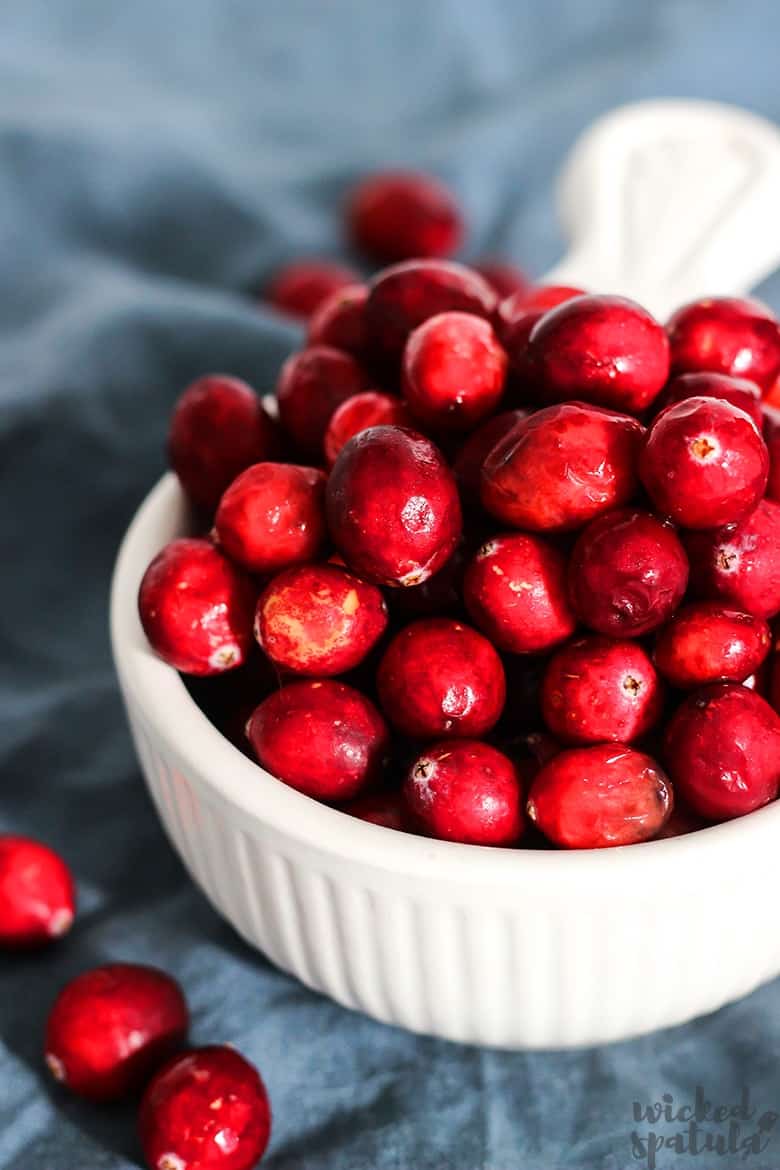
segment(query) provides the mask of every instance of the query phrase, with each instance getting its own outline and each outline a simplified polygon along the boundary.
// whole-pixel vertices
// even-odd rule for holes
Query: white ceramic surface
[[[135,608],[138,585],[148,561],[167,541],[187,531],[187,507],[173,476],[158,483],[134,519],[120,550],[112,589],[111,630],[116,666],[143,772],[166,830],[197,884],[241,935],[284,969],[341,1003],[396,1025],[460,1041],[508,1047],[559,1047],[615,1040],[686,1020],[738,997],[780,972],[780,903],[773,893],[780,883],[780,804],[690,836],[627,848],[573,853],[485,849],[434,841],[379,828],[320,805],[269,776],[224,739],[192,701],[178,675],[155,656],[146,643]],[[660,280],[641,267],[597,257],[579,234],[578,224],[602,225],[605,241],[624,213],[600,211],[597,189],[625,152],[626,132],[634,153],[647,141],[673,137],[681,126],[709,125],[712,142],[719,124],[728,143],[754,131],[758,150],[773,158],[753,173],[756,184],[774,183],[776,209],[780,151],[777,131],[749,115],[696,103],[652,103],[616,113],[598,125],[576,149],[563,181],[564,202],[576,215],[573,256],[555,277],[642,296],[659,312],[674,306],[669,289],[740,293],[780,261],[780,241],[775,233],[770,251],[726,245],[734,210],[720,219],[712,247],[732,256],[732,269],[700,248],[693,278],[686,268]],[[750,183],[744,190],[755,217],[763,204]],[[627,191],[642,190],[630,179]]]

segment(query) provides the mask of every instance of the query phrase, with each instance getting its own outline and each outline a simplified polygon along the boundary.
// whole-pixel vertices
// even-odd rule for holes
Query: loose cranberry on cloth
[[[76,902],[75,886],[70,870],[62,858],[47,845],[27,837],[4,834],[0,837],[0,949],[18,949],[41,946],[66,934],[73,924]]]
[[[264,300],[282,312],[297,318],[308,319],[331,294],[355,282],[358,276],[355,270],[339,262],[317,259],[307,259],[290,263],[277,270],[265,289]]]
[[[742,682],[757,671],[769,654],[771,647],[771,630],[766,621],[718,602],[701,602],[691,604],[678,611],[671,620],[657,635],[654,656],[658,670],[674,687],[687,690],[720,681]]]
[[[710,397],[726,401],[746,412],[761,430],[764,419],[760,390],[757,384],[746,379],[715,373],[690,373],[674,377],[653,405],[654,414],[659,414],[668,406],[696,397]]]
[[[490,745],[471,739],[448,740],[431,745],[411,764],[404,783],[404,794],[412,815],[428,835],[445,840],[478,845],[512,845],[520,838],[524,825],[521,782],[516,767],[508,757]]]
[[[674,374],[707,371],[726,374],[754,381],[765,392],[769,390],[780,372],[780,326],[770,310],[760,302],[735,298],[715,297],[693,302],[677,310],[667,324],[671,347],[672,370]]]
[[[754,511],[741,522],[713,531],[686,533],[685,542],[691,566],[691,588],[694,595],[702,598],[722,601],[759,618],[771,618],[780,612],[780,504],[763,499]]]
[[[263,1156],[270,1137],[271,1111],[267,1091],[258,1070],[232,1047],[216,1045],[193,1050],[175,1058],[156,1075],[144,1094],[139,1115],[139,1136],[149,1170],[252,1170]]]
[[[299,351],[291,355],[283,365],[275,388],[281,424],[300,452],[307,456],[319,456],[327,427],[333,413],[342,402],[370,388],[370,380],[367,373],[350,354],[329,346],[317,345]]]
[[[360,360],[368,354],[369,349],[365,315],[365,309],[369,291],[365,284],[348,284],[336,290],[324,299],[310,319],[307,332],[307,347],[325,346],[344,351]]]
[[[463,235],[462,217],[456,201],[444,184],[431,175],[409,171],[388,171],[369,176],[356,185],[350,193],[346,208],[348,230],[355,246],[373,260],[384,263],[406,260],[415,257],[447,257],[456,251]]]
[[[392,426],[413,427],[414,423],[406,403],[395,395],[373,391],[366,391],[352,397],[341,404],[331,417],[324,438],[324,453],[328,466],[332,467],[342,448],[350,439],[373,426]]]
[[[156,968],[126,963],[113,963],[84,972],[65,986],[52,1007],[46,1027],[45,1061],[53,1076],[75,1094],[96,1101],[116,1100],[136,1092],[157,1068],[185,1043],[189,1022],[187,1005],[178,984],[169,976]]]
[[[207,539],[183,538],[169,543],[151,562],[141,582],[138,599],[139,615],[147,638],[158,655],[171,666],[185,674],[210,675],[238,667],[245,661],[252,643],[252,627],[257,591],[256,584]]]

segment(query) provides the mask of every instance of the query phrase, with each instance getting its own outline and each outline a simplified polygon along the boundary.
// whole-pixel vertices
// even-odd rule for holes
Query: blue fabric
[[[556,259],[561,245],[551,204],[551,181],[567,146],[596,114],[618,103],[648,95],[696,95],[735,101],[780,119],[776,48],[780,41],[780,7],[773,1],[686,0],[628,4],[623,0],[398,0],[386,5],[364,0],[186,0],[8,0],[0,9],[0,459],[3,567],[0,579],[2,824],[49,840],[71,860],[80,882],[80,918],[71,939],[47,954],[0,964],[0,1165],[6,1170],[122,1170],[140,1165],[132,1109],[94,1109],[49,1088],[40,1068],[43,1020],[58,985],[86,967],[115,957],[160,964],[181,978],[193,1007],[195,1042],[232,1040],[262,1067],[276,1115],[268,1170],[615,1170],[648,1164],[632,1152],[633,1106],[670,1092],[683,1105],[699,1083],[716,1104],[737,1103],[744,1084],[761,1110],[780,1103],[780,983],[692,1025],[611,1048],[556,1054],[497,1054],[414,1037],[355,1016],[302,989],[245,947],[196,892],[166,842],[139,779],[109,659],[106,604],[112,558],[132,511],[163,468],[163,439],[170,405],[187,380],[207,370],[228,369],[266,391],[300,332],[242,295],[279,262],[302,253],[340,253],[337,200],[351,178],[380,163],[430,166],[450,182],[469,213],[471,254],[498,249],[540,273]],[[780,1126],[761,1156],[658,1154],[660,1167],[780,1167]],[[734,924],[724,923],[724,946],[740,945]],[[780,281],[763,292],[778,307]]]

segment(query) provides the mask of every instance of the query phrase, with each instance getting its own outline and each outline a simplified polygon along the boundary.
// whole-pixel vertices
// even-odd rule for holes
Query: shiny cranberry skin
[[[508,262],[488,258],[473,265],[474,270],[489,284],[501,301],[514,296],[520,298],[529,296],[532,292],[532,285],[527,275],[518,267]]]
[[[247,736],[261,765],[282,781],[314,798],[327,801],[339,801],[351,799],[381,774],[388,748],[387,728],[379,712],[366,696],[346,684],[330,680],[292,682],[266,698],[251,715],[247,725]]]
[[[257,1069],[232,1047],[226,1045],[200,1048],[182,1054],[159,1071],[145,1092],[139,1112],[139,1136],[149,1170],[251,1170],[261,1158],[268,1144],[271,1128],[271,1112],[267,1092]]]
[[[413,414],[422,424],[435,430],[454,431],[469,431],[493,412],[503,394],[507,360],[490,323],[472,314],[452,311],[429,318],[410,334],[403,355],[402,392]]]
[[[258,395],[246,384],[237,379],[220,375],[212,375],[198,379],[188,387],[179,398],[172,413],[168,439],[168,454],[170,463],[190,501],[208,510],[215,507],[228,484],[244,469],[254,463],[274,456],[278,445],[277,425],[266,412]]]
[[[695,529],[713,528],[737,521],[754,508],[764,493],[768,481],[769,459],[767,448],[756,425],[746,413],[728,402],[708,397],[694,397],[668,407],[652,422],[640,460],[641,479],[657,510],[683,527]]]
[[[673,528],[649,513],[624,508],[598,518],[587,527],[577,541],[569,564],[569,592],[573,608],[583,622],[596,632],[614,637],[639,637],[664,624],[679,605],[686,591],[689,567],[685,551]]]
[[[353,189],[347,204],[347,223],[355,246],[374,260],[385,264],[417,257],[436,258],[451,255],[457,250],[463,235],[463,223],[458,205],[449,191],[438,179],[424,173],[388,171],[369,176]]]
[[[780,373],[780,327],[768,308],[758,302],[734,298],[709,298],[690,303],[678,310],[669,321],[667,327],[671,345],[672,369],[675,374],[706,371],[750,379],[766,392]]]
[[[290,355],[282,367],[276,389],[281,424],[301,452],[310,456],[317,456],[321,453],[324,436],[333,413],[347,399],[370,388],[367,374],[351,355],[328,346],[314,346]]]
[[[220,545],[234,561],[255,574],[269,574],[315,558],[321,550],[327,537],[325,513],[325,473],[315,468],[276,463],[260,463],[246,470],[231,484],[221,499],[215,520],[215,533]]]
[[[498,750],[477,740],[464,739],[456,742],[448,740],[431,745],[412,764],[405,779],[404,793],[413,817],[429,836],[462,843],[493,846],[513,845],[521,836],[524,826],[521,783],[517,770],[509,758]]]
[[[629,743],[641,737],[657,723],[662,711],[663,689],[651,660],[638,642],[593,636],[587,636],[576,640],[559,650],[549,662],[542,689],[542,710],[545,722],[554,736],[567,744],[588,744],[612,741]]]
[[[557,532],[577,529],[603,512],[630,502],[639,488],[635,467],[645,430],[634,418],[573,401],[541,410],[521,421],[496,445],[484,461],[482,476],[482,502],[487,511],[507,525],[528,530]]]
[[[726,820],[749,813],[775,799],[780,785],[780,719],[767,702],[752,690],[732,683],[720,683],[694,692],[678,709],[667,728],[664,747],[665,757],[672,780],[689,806],[697,813],[712,820]]]
[[[471,505],[479,501],[481,485],[482,468],[486,458],[497,444],[502,439],[511,431],[518,422],[527,417],[527,411],[519,409],[502,412],[487,420],[465,440],[453,463],[453,470],[459,485],[464,506]]]
[[[769,499],[780,503],[780,410],[765,405],[763,411],[763,435],[768,448],[770,463],[770,470],[766,494]]]
[[[566,559],[560,551],[540,537],[520,532],[495,536],[483,544],[467,568],[464,581],[464,600],[471,618],[499,649],[516,653],[529,653],[547,651],[569,637],[578,624],[568,601]]]
[[[56,999],[47,1021],[45,1047],[46,1062],[53,1076],[75,1094],[96,1101],[118,1100],[136,1092],[157,1068],[185,1043],[189,1022],[187,1005],[178,984],[169,976],[156,968],[124,963],[113,963],[90,970],[70,981]]]
[[[340,811],[370,823],[399,831],[413,832],[410,816],[401,793],[397,791],[385,791],[373,793],[367,793],[344,805]]]
[[[318,309],[325,300],[336,291],[354,283],[359,278],[355,270],[342,264],[324,260],[311,259],[292,262],[284,266],[277,271],[265,291],[264,299],[280,311],[297,318],[307,319]]]
[[[238,667],[245,661],[252,644],[252,624],[257,591],[251,579],[231,563],[208,539],[185,539],[172,541],[152,560],[141,582],[138,599],[139,614],[146,636],[156,653],[167,663],[184,674],[211,675]]]
[[[272,579],[258,599],[255,621],[255,636],[262,649],[278,668],[298,674],[324,677],[344,673],[354,668],[363,660],[385,631],[388,619],[386,603],[379,589],[336,566],[321,564],[292,568]]]
[[[525,290],[519,290],[503,298],[497,310],[500,334],[503,338],[502,326],[510,325],[525,315],[531,313],[541,314],[577,296],[584,295],[586,291],[573,286],[541,285]]]
[[[771,631],[766,621],[716,602],[702,602],[689,605],[679,611],[658,634],[655,649],[655,660],[658,671],[677,689],[692,689],[720,681],[742,682],[757,671],[769,653],[771,646]]]
[[[763,415],[760,389],[756,384],[746,379],[711,373],[692,373],[674,377],[654,404],[654,410],[659,413],[667,407],[697,397],[710,397],[729,402],[749,415],[760,430],[763,424]]]
[[[342,448],[354,436],[374,426],[413,426],[413,421],[407,404],[394,395],[373,391],[366,391],[347,400],[339,406],[330,419],[324,438],[324,452],[328,466],[332,467]]]
[[[404,628],[393,638],[381,661],[377,676],[377,687],[381,705],[392,725],[410,738],[426,740],[448,737],[468,738],[484,735],[495,725],[503,709],[506,693],[504,670],[498,655],[489,641],[476,631],[458,622],[442,618],[420,619]]]
[[[327,487],[327,513],[331,537],[350,568],[371,582],[393,586],[418,585],[443,566],[457,547],[462,525],[460,504],[455,479],[439,450],[425,437],[405,428],[378,426],[359,433],[343,447],[332,470]]]
[[[349,284],[334,291],[321,303],[310,319],[307,332],[307,347],[325,346],[346,352],[359,359],[366,357],[369,348],[365,312],[369,288],[363,284]]]
[[[528,340],[528,362],[543,399],[549,402],[577,399],[625,412],[636,413],[646,410],[663,388],[669,375],[669,343],[663,327],[641,306],[622,297],[584,295],[565,302],[545,314],[534,327]]]
[[[69,868],[54,850],[42,843],[26,837],[0,833],[0,949],[18,949],[41,946],[67,933],[73,924],[76,899],[74,882]]]
[[[429,318],[448,311],[461,311],[491,320],[496,304],[496,296],[490,286],[474,271],[462,265],[451,262],[428,260],[410,260],[380,271],[371,282],[366,310],[369,332],[376,349],[388,359],[399,359],[410,333]]]
[[[658,835],[671,814],[673,802],[672,790],[666,775],[651,757],[621,744],[602,744],[566,750],[557,755],[539,771],[532,782],[527,807],[528,817],[550,841],[564,848],[591,849],[633,844],[648,840]]]
[[[771,618],[780,612],[780,504],[763,499],[754,511],[741,522],[713,531],[686,534],[686,545],[691,565],[691,582],[694,593],[699,597],[722,601],[759,618]]]

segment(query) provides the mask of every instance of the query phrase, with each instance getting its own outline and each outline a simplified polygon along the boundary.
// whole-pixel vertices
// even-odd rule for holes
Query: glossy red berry
[[[512,297],[522,298],[531,295],[533,289],[529,277],[517,266],[508,262],[495,259],[488,258],[473,264],[474,268],[493,289],[497,296],[502,300]]]
[[[497,309],[497,327],[502,340],[506,342],[504,332],[506,327],[511,326],[525,316],[534,314],[534,322],[545,312],[577,296],[584,295],[585,290],[573,286],[541,285],[524,290],[519,289],[503,297]]]
[[[760,430],[763,424],[763,416],[760,389],[756,384],[746,379],[713,373],[690,373],[674,377],[654,404],[654,410],[658,414],[667,407],[697,397],[711,397],[725,401],[742,410],[751,417]]]
[[[467,438],[458,452],[453,463],[453,469],[460,488],[463,506],[472,508],[479,505],[480,499],[482,468],[487,457],[500,440],[504,438],[522,419],[527,417],[527,411],[518,409],[503,412],[487,420]]]
[[[339,405],[353,396],[370,388],[370,381],[366,373],[351,355],[335,348],[321,345],[311,347],[292,354],[282,366],[276,389],[281,424],[301,452],[308,456],[319,456],[329,421]]]
[[[67,933],[72,926],[75,914],[75,886],[69,868],[58,854],[45,844],[29,838],[0,833],[0,949],[17,949],[41,946]]]
[[[324,438],[324,451],[327,464],[332,467],[344,445],[356,435],[374,426],[394,426],[409,427],[414,425],[407,404],[397,396],[374,391],[366,391],[347,400],[339,406],[331,417]]]
[[[708,371],[749,379],[767,391],[780,373],[780,327],[769,309],[759,302],[734,298],[708,298],[685,305],[673,315],[667,326],[671,347],[673,373]]]
[[[296,318],[307,319],[318,309],[325,299],[341,288],[354,283],[358,278],[357,272],[343,264],[327,260],[309,259],[289,263],[276,272],[265,290],[264,299],[280,311]]]
[[[344,351],[361,360],[367,356],[369,349],[365,312],[369,289],[363,284],[350,284],[337,289],[323,300],[310,319],[307,334],[307,347],[325,346]]]
[[[476,740],[463,739],[456,741],[446,740],[429,746],[412,764],[405,779],[404,790],[407,803],[416,822],[432,837],[464,843],[495,846],[512,845],[520,838],[524,825],[521,782],[516,768],[508,757],[493,747]]]
[[[754,511],[740,522],[714,531],[687,533],[685,540],[691,566],[691,586],[695,595],[702,598],[721,601],[760,618],[771,618],[780,612],[780,504],[763,499]]]
[[[48,1019],[45,1044],[46,1062],[52,1075],[75,1094],[96,1101],[116,1100],[136,1092],[157,1068],[185,1043],[189,1022],[187,1006],[180,988],[170,976],[155,968],[125,963],[113,963],[87,971],[67,984],[56,999]]]
[[[271,1128],[271,1111],[266,1089],[257,1069],[232,1047],[225,1045],[196,1049],[179,1056],[160,1070],[148,1087],[142,1101],[139,1116],[139,1136],[149,1170],[252,1170],[260,1160],[268,1144]]]
[[[720,681],[742,682],[757,671],[766,658],[771,648],[771,631],[766,621],[717,602],[702,602],[689,605],[678,611],[657,636],[654,658],[659,672],[677,689],[693,689]]]
[[[463,222],[457,203],[447,188],[433,176],[417,172],[387,171],[370,176],[360,182],[351,192],[347,206],[347,222],[354,245],[375,261],[390,263],[418,257],[446,257],[457,250],[463,234]]]
[[[766,494],[769,499],[780,503],[780,409],[765,405],[763,409],[763,434],[768,450],[770,462],[770,470]]]

